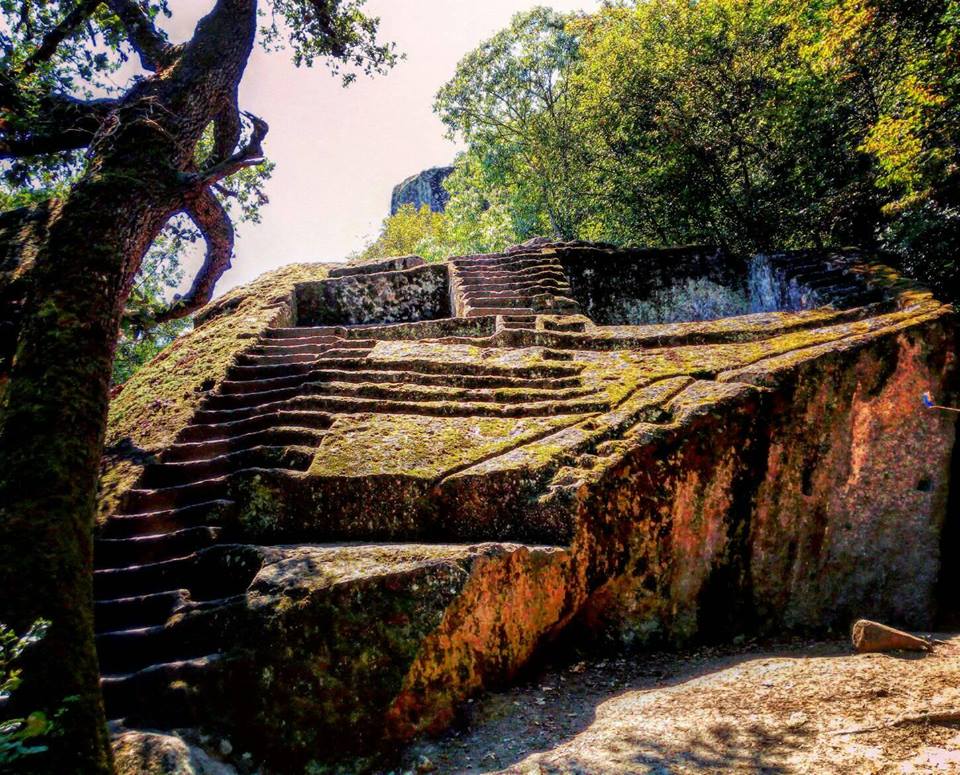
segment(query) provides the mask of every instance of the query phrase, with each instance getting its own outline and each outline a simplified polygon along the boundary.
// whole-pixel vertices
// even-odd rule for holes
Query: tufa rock
[[[455,169],[451,166],[430,168],[407,178],[393,189],[391,197],[390,214],[394,215],[404,204],[409,204],[418,210],[425,204],[434,212],[443,212],[449,199],[449,195],[442,183]]]
[[[148,729],[200,727],[215,740],[227,738],[275,772],[301,772],[309,761],[372,754],[452,724],[463,701],[493,684],[510,680],[558,636],[642,646],[684,644],[707,633],[716,639],[846,627],[853,611],[923,629],[932,621],[955,427],[954,418],[926,412],[919,396],[952,390],[955,338],[950,308],[862,252],[820,250],[738,256],[713,248],[637,250],[539,240],[498,254],[458,257],[425,267],[411,257],[355,268],[288,267],[228,293],[196,316],[198,325],[138,372],[112,404],[94,582],[99,654],[108,715]],[[718,303],[700,304],[702,288]]]
[[[932,650],[932,644],[928,641],[910,634],[870,620],[861,619],[854,623],[852,630],[852,643],[855,650],[859,653],[882,652],[898,650],[917,651],[928,651]]]
[[[113,738],[114,767],[117,775],[237,775],[236,769],[213,758],[200,748],[188,742],[178,735],[134,730],[122,732]]]

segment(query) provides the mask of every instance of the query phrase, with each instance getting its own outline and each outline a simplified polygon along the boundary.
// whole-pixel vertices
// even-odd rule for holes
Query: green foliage
[[[515,16],[510,25],[461,60],[453,78],[438,93],[434,108],[439,113],[451,137],[461,137],[471,148],[459,168],[461,189],[468,178],[475,191],[484,192],[486,203],[501,210],[497,220],[510,216],[515,234],[548,231],[566,239],[575,236],[580,200],[568,196],[582,163],[576,124],[574,81],[567,77],[578,56],[578,38],[567,30],[572,18],[541,7]],[[476,202],[470,207],[474,212],[486,210]]]
[[[877,220],[876,230],[881,245],[903,256],[903,267],[946,297],[960,302],[957,256],[960,245],[960,67],[960,1],[946,0],[913,3],[900,0],[823,0],[790,7],[784,13],[793,37],[800,42],[805,63],[842,88],[844,101],[856,112],[853,137],[872,160],[883,217]]]
[[[386,73],[400,59],[393,43],[383,44],[377,41],[379,18],[366,16],[362,10],[366,0],[271,0],[272,12],[269,23],[261,27],[261,40],[266,49],[274,49],[282,46],[281,40],[286,37],[291,45],[295,64],[311,67],[317,58],[322,58],[334,75],[341,75],[345,86],[356,80],[357,72],[369,75]]]
[[[42,743],[43,738],[53,731],[54,724],[41,712],[33,712],[26,717],[0,720],[0,769],[32,755],[44,752],[48,749]],[[14,666],[25,650],[44,636],[50,623],[44,620],[37,620],[23,636],[17,636],[15,632],[0,622],[0,708],[8,700],[21,683],[21,670]]]
[[[448,246],[493,250],[538,234],[648,245],[708,242],[745,250],[841,244],[887,247],[902,256],[905,268],[949,293],[956,281],[956,248],[960,243],[960,67],[960,0],[908,3],[897,0],[650,0],[608,4],[591,16],[563,16],[542,7],[516,16],[510,25],[467,55],[437,97],[435,108],[451,133],[468,144],[446,184],[452,195],[446,213]]]
[[[396,213],[384,219],[379,236],[359,253],[351,257],[351,261],[366,261],[394,256],[419,255],[429,261],[443,260],[449,254],[445,253],[448,244],[446,219],[443,214],[434,212],[426,205],[422,205],[418,211],[412,204],[405,204],[400,207]]]

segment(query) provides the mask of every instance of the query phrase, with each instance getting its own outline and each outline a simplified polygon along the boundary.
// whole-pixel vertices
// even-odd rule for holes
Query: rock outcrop
[[[452,166],[430,168],[407,178],[394,188],[391,195],[390,214],[396,214],[402,205],[409,204],[418,210],[425,204],[434,212],[443,212],[449,199],[449,195],[443,185],[443,181],[454,171]]]
[[[493,255],[459,257],[437,267],[409,259],[375,267],[292,266],[228,294],[198,315],[197,326],[131,380],[113,403],[96,558],[96,618],[108,713],[142,728],[198,726],[245,744],[256,759],[292,773],[311,761],[374,751],[451,723],[462,701],[487,684],[508,680],[558,634],[645,646],[755,633],[839,631],[861,616],[919,629],[932,622],[955,419],[923,408],[922,393],[946,396],[955,383],[951,310],[865,254],[808,250],[747,259],[704,248],[629,252],[586,243],[536,243]],[[685,297],[691,282],[708,282],[766,311],[714,320],[677,321],[678,310],[709,316]],[[639,309],[672,322],[597,325]]]

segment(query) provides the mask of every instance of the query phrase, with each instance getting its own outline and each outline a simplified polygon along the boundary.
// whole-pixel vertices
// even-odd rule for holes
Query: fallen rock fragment
[[[924,639],[873,621],[861,619],[854,624],[852,631],[852,643],[854,648],[858,653],[883,652],[896,650],[919,651],[931,651],[932,643]]]

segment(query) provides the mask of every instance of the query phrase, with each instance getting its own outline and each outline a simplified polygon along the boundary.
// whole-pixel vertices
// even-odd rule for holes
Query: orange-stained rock
[[[930,651],[932,647],[931,642],[894,628],[879,623],[864,619],[859,619],[854,624],[852,629],[851,638],[854,649],[859,653],[883,652],[897,650],[920,651]]]
[[[955,429],[954,416],[924,408],[923,392],[948,402],[956,380],[951,310],[861,252],[803,251],[747,259],[700,247],[643,252],[541,240],[500,254],[462,257],[427,267],[410,257],[359,268],[291,267],[231,292],[200,315],[197,328],[134,377],[113,403],[97,556],[97,618],[108,711],[134,725],[199,726],[244,742],[278,771],[345,754],[366,754],[451,723],[461,702],[487,685],[509,680],[557,635],[643,646],[770,632],[842,631],[861,615],[921,629],[932,621]]]

